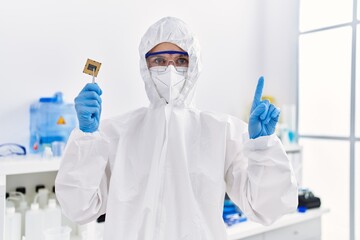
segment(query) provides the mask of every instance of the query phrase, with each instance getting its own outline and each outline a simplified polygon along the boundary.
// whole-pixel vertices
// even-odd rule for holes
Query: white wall
[[[267,86],[270,93],[276,93],[276,98],[279,104],[288,103],[296,103],[297,88],[296,84],[298,64],[297,51],[298,42],[299,0],[285,1],[287,0],[272,0],[268,1],[263,1],[264,17],[261,25],[262,37],[261,35],[263,49],[262,53],[263,65],[263,74],[272,81],[272,84]],[[278,93],[280,89],[282,93]]]
[[[138,69],[138,46],[140,39],[150,24],[165,16],[176,16],[187,22],[198,36],[202,45],[204,69],[199,80],[197,98],[198,108],[224,112],[243,118],[246,114],[251,103],[257,80],[260,75],[264,75],[266,80],[264,94],[275,96],[280,106],[284,103],[294,103],[296,58],[294,40],[297,35],[297,11],[294,1],[279,0],[259,1],[234,0],[224,1],[208,0],[175,2],[155,0],[149,1],[88,1],[21,0],[17,1],[3,1],[0,10],[0,81],[2,88],[0,110],[0,143],[15,142],[28,146],[29,106],[32,102],[43,96],[50,96],[56,91],[62,91],[66,101],[72,101],[86,82],[91,81],[91,77],[82,73],[86,59],[90,58],[103,62],[98,82],[103,90],[103,117],[119,114],[135,108],[149,105]]]

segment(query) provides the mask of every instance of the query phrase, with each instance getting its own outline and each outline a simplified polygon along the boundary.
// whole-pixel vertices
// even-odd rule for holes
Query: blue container
[[[231,226],[238,223],[243,222],[245,222],[247,219],[243,214],[241,210],[226,196],[225,200],[224,200],[223,219],[227,226]]]
[[[30,144],[29,148],[31,153],[42,153],[45,146],[51,147],[52,143],[56,142],[60,142],[65,144],[71,132],[77,125],[77,119],[74,104],[63,103],[62,92],[57,92],[53,97],[47,98],[40,98],[38,102],[31,104],[30,109]]]

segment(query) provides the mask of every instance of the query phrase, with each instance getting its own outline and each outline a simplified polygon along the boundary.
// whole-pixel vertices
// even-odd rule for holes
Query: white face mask
[[[165,99],[167,103],[171,103],[177,98],[178,98],[180,94],[185,83],[186,78],[187,74],[187,67],[178,67],[176,68],[172,65],[170,65],[166,67],[152,67],[148,70],[150,70],[150,74],[155,84],[157,90],[160,96]]]

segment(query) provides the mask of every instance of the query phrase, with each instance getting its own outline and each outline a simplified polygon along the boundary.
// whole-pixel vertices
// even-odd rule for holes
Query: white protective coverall
[[[81,224],[89,222],[106,213],[104,240],[221,240],[227,238],[226,227],[223,222],[222,215],[225,190],[250,220],[268,225],[283,215],[295,211],[297,206],[297,187],[292,168],[279,139],[274,135],[249,139],[246,123],[229,115],[200,111],[191,104],[200,70],[199,46],[197,40],[182,21],[171,16],[160,20],[150,27],[142,39],[139,47],[141,72],[150,104],[149,108],[141,108],[121,116],[103,120],[98,131],[91,133],[85,133],[78,129],[73,131],[67,144],[56,180],[56,194],[65,215],[70,219]],[[189,62],[188,77],[181,95],[177,100],[168,105],[159,97],[149,73],[145,57],[148,51],[161,42],[169,42],[177,45],[189,54]]]

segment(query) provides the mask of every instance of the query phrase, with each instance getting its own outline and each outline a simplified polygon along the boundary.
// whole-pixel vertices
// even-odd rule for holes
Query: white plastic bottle
[[[51,147],[49,146],[45,146],[43,154],[43,158],[47,159],[51,159],[53,157],[53,153]]]
[[[47,205],[48,204],[49,190],[42,185],[40,185],[36,187],[36,192],[37,194],[35,196],[34,202],[38,202],[40,207],[40,208],[44,209]]]
[[[26,240],[41,240],[43,236],[43,225],[44,215],[43,210],[40,209],[38,203],[33,203],[31,204],[31,208],[30,210],[26,212],[25,222],[25,234]]]
[[[48,203],[48,207],[44,210],[44,227],[43,229],[45,230],[50,228],[61,227],[61,210],[58,206],[57,207],[56,200],[52,198],[53,199],[49,199]]]
[[[13,206],[7,206],[6,210],[5,223],[5,240],[21,240],[21,217],[20,213],[15,212],[15,207]]]
[[[18,203],[18,207],[16,207],[16,212],[20,213],[21,217],[21,236],[25,235],[25,215],[29,208],[27,203],[25,194],[26,192],[26,188],[24,187],[18,187],[15,192],[10,192],[10,198],[17,198]]]
[[[39,195],[38,201],[40,206],[40,208],[45,208],[47,206],[48,202],[48,200],[49,190],[45,188],[41,188],[43,189],[39,189],[38,193]]]
[[[25,235],[25,216],[27,211],[29,210],[28,203],[24,200],[19,203],[19,207],[16,209],[19,214],[20,212],[21,218],[21,234],[22,236]]]

